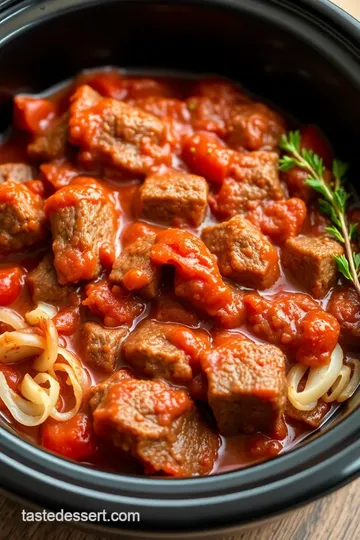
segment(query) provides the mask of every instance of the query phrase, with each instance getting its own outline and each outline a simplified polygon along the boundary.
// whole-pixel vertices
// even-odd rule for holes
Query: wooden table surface
[[[303,508],[280,520],[262,527],[250,530],[228,540],[341,540],[360,539],[360,479],[335,493]],[[68,526],[40,523],[24,523],[21,519],[21,512],[23,506],[10,500],[4,496],[0,496],[0,540],[101,540],[100,537],[78,531]],[[360,0],[338,0],[334,2],[351,13],[360,20]]]

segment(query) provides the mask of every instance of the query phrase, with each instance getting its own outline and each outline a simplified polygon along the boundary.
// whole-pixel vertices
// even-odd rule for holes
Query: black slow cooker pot
[[[352,164],[354,185],[359,182],[360,154],[360,24],[327,0],[186,0],[182,1],[132,0],[60,0],[15,2],[7,0],[0,3],[0,131],[5,130],[11,119],[11,96],[17,91],[25,89],[42,90],[86,68],[111,64],[134,69],[177,70],[196,73],[219,73],[240,81],[250,90],[276,103],[303,121],[318,123],[334,142],[338,154]],[[164,531],[183,535],[192,531],[196,539],[206,531],[235,531],[244,524],[257,522],[308,502],[354,479],[360,472],[360,394],[343,406],[327,426],[292,451],[273,460],[235,472],[204,478],[180,480],[146,478],[111,474],[87,468],[54,456],[20,439],[5,426],[0,427],[0,485],[8,492],[40,506],[53,509],[125,511],[140,512],[140,523],[104,523],[96,525],[104,531],[159,538]]]

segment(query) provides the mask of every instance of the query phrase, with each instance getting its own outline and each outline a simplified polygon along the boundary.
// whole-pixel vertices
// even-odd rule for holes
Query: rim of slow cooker
[[[40,485],[79,497],[83,503],[96,499],[101,505],[106,501],[116,504],[135,504],[144,508],[175,509],[180,508],[184,510],[208,503],[212,505],[251,500],[257,495],[264,499],[262,508],[246,514],[239,508],[236,515],[236,522],[257,518],[256,511],[262,517],[282,511],[286,507],[297,505],[321,495],[360,475],[360,410],[356,409],[346,418],[309,442],[304,441],[301,445],[274,459],[242,469],[208,477],[183,479],[159,479],[110,473],[90,468],[53,455],[29,443],[0,426],[0,440],[3,486],[13,492],[19,491],[10,484],[15,477],[34,481],[32,487],[24,486],[25,491],[34,492],[35,486]],[[302,0],[302,4],[309,6],[320,15],[327,15],[330,28],[344,30],[353,37],[353,42],[337,31],[335,44],[329,41],[328,29],[322,27],[323,36],[314,20],[293,20],[298,13],[292,0],[272,0],[264,8],[265,13],[259,13],[259,7],[264,7],[264,1],[249,4],[244,0],[214,0],[204,3],[199,0],[179,0],[177,4],[197,4],[203,7],[214,7],[246,11],[289,29],[299,37],[305,39],[300,33],[300,27],[306,25],[306,39],[312,32],[313,46],[335,62],[360,89],[360,69],[353,56],[360,58],[360,23],[327,0]],[[9,0],[0,6],[0,22],[6,32],[0,42],[0,47],[35,25],[39,25],[54,17],[84,8],[90,8],[96,4],[96,0],[62,0],[13,2]],[[274,485],[280,483],[285,496],[272,497]],[[275,17],[281,9],[287,9],[281,20]],[[161,0],[157,3],[172,4],[172,0]],[[148,3],[152,0],[131,0],[140,3]],[[118,0],[123,4],[130,0]],[[117,0],[106,0],[110,4]],[[300,10],[307,10],[301,5]],[[329,48],[323,46],[327,42]],[[45,11],[39,11],[45,6]]]

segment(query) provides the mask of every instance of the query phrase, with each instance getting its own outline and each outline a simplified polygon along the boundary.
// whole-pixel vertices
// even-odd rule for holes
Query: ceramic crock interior
[[[270,22],[266,18],[258,17],[244,10],[236,10],[211,2],[199,5],[192,4],[152,2],[102,2],[88,7],[84,1],[78,10],[78,2],[70,3],[65,0],[62,4],[69,9],[51,20],[47,11],[39,8],[39,24],[26,26],[0,48],[0,133],[5,132],[11,121],[11,99],[14,93],[25,90],[39,92],[87,68],[108,65],[113,65],[135,70],[164,70],[197,73],[215,73],[235,79],[256,94],[275,104],[303,122],[316,123],[328,134],[341,158],[350,162],[353,172],[360,169],[359,139],[360,111],[359,103],[360,91],[349,79],[343,66],[336,64],[329,51],[323,52],[305,37],[296,36],[290,31],[280,27],[280,22]],[[359,393],[339,410],[329,423],[333,425],[355,410],[360,400]],[[356,173],[352,177],[356,188]],[[59,4],[59,0],[47,4]]]

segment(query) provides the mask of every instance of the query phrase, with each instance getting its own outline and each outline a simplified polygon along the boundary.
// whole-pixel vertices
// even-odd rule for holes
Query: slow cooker
[[[15,92],[26,89],[38,92],[87,68],[114,65],[134,70],[173,71],[198,74],[215,73],[240,81],[251,91],[275,103],[302,121],[318,124],[334,142],[336,151],[352,165],[354,187],[358,181],[356,173],[360,168],[360,23],[326,0],[101,0],[26,0],[22,2],[6,0],[0,3],[0,131],[4,133],[11,120],[11,99]],[[0,429],[1,487],[10,494],[39,506],[54,509],[140,513],[140,522],[130,524],[102,522],[95,525],[97,532],[151,538],[191,536],[195,538],[220,532],[234,532],[250,523],[254,524],[309,502],[353,480],[360,472],[360,396],[359,392],[342,407],[326,426],[289,452],[274,459],[242,470],[205,478],[181,479],[160,479],[112,474],[88,468],[50,454],[17,437],[5,424]]]

